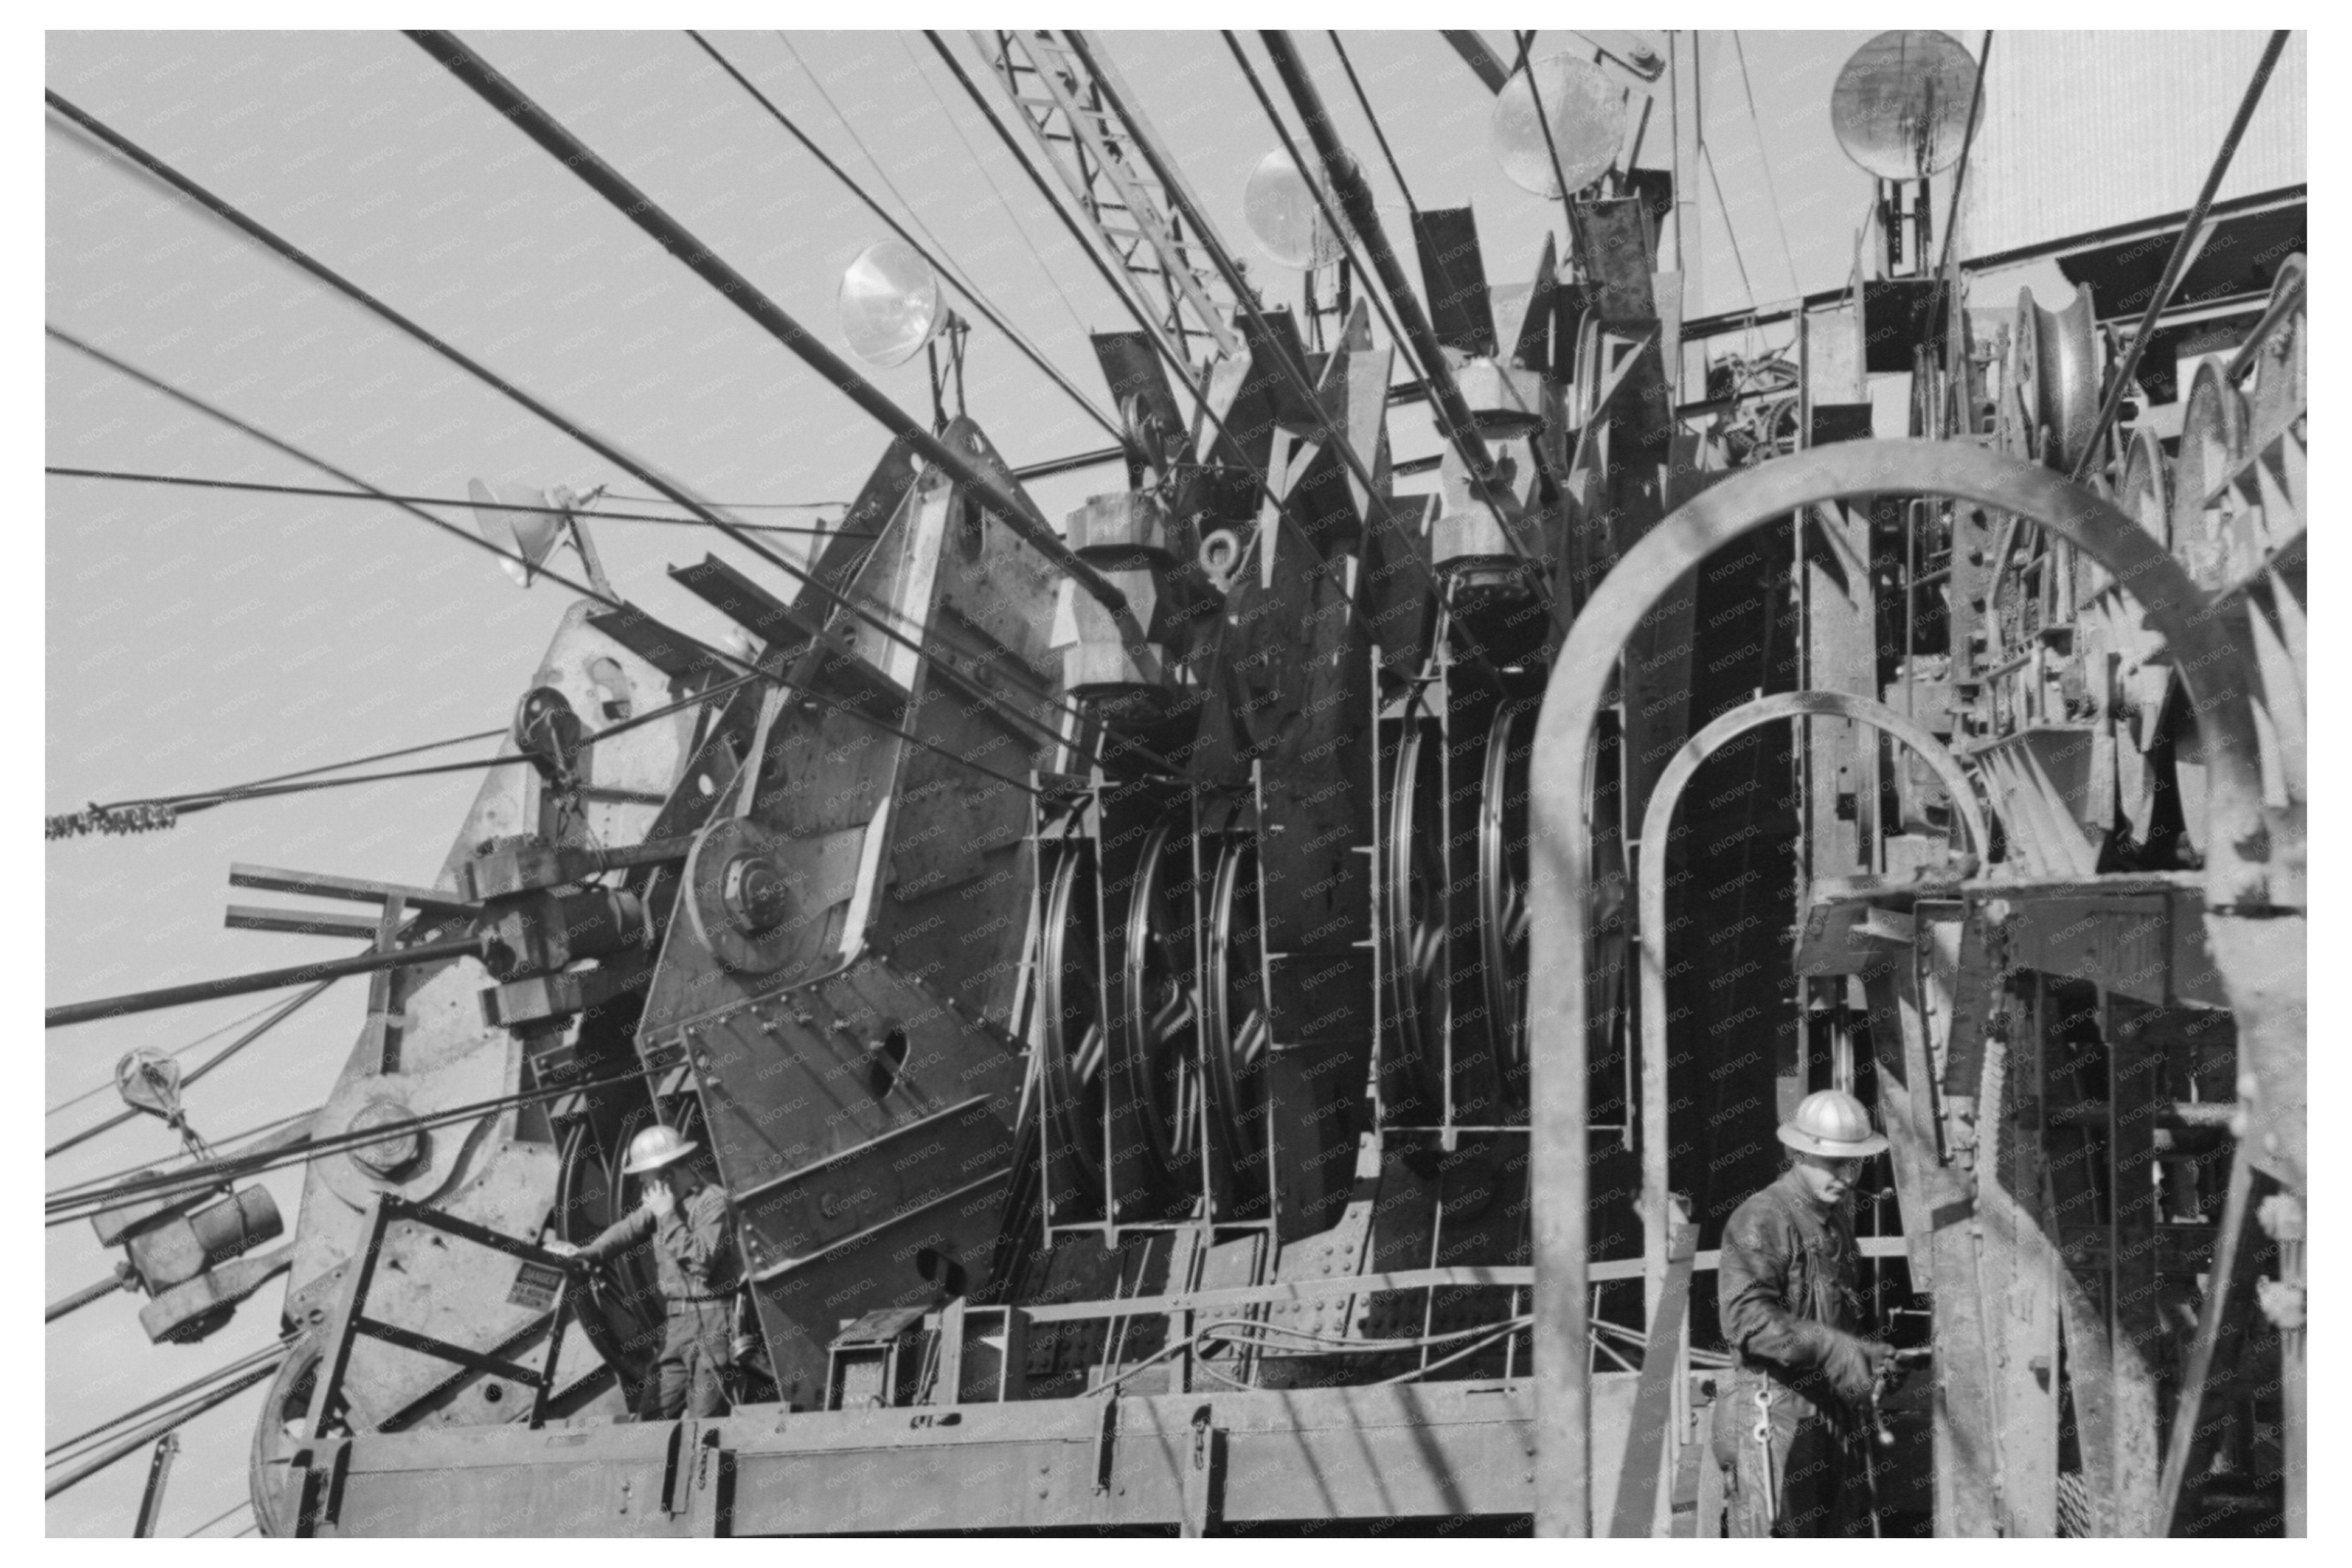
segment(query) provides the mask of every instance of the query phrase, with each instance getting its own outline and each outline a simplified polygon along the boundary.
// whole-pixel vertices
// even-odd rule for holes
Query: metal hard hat
[[[676,1163],[695,1152],[700,1145],[683,1139],[672,1128],[657,1124],[640,1131],[632,1141],[623,1173],[628,1175],[643,1174]]]
[[[1778,1127],[1779,1141],[1799,1152],[1833,1159],[1858,1158],[1878,1154],[1888,1148],[1888,1139],[1872,1130],[1867,1111],[1857,1099],[1843,1090],[1824,1089],[1810,1095],[1801,1102],[1790,1120]]]

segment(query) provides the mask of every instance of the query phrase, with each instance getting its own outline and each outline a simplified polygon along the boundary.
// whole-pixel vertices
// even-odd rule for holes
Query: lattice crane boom
[[[1156,138],[1138,102],[1101,48],[1076,33],[1042,30],[976,30],[971,35],[988,61],[992,77],[1013,107],[1022,128],[1036,142],[1171,348],[1187,363],[1197,363],[1203,344],[1212,357],[1237,352],[1241,343],[1231,324],[1235,304],[1147,162],[1131,155],[1131,143]],[[1104,78],[1127,113],[1112,110],[1102,89]],[[1196,212],[1200,205],[1187,189],[1181,193]]]

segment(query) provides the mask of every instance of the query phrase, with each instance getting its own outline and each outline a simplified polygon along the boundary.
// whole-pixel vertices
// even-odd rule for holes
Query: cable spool
[[[1528,1068],[1526,1037],[1526,993],[1528,963],[1527,885],[1528,767],[1533,749],[1534,717],[1540,703],[1517,700],[1499,707],[1488,730],[1479,812],[1479,926],[1489,1041],[1495,1076],[1502,1087],[1506,1105],[1516,1111],[1525,1107]]]
[[[1077,1202],[1088,1213],[1099,1205],[1104,1189],[1107,1106],[1106,1064],[1108,1041],[1099,975],[1098,910],[1092,856],[1089,847],[1072,841],[1062,847],[1047,897],[1038,977],[1047,1109],[1056,1144],[1066,1152],[1078,1183]],[[1056,1213],[1050,1217],[1060,1220],[1076,1216]]]
[[[1154,1163],[1168,1186],[1178,1191],[1196,1185],[1206,1125],[1200,1045],[1192,917],[1192,840],[1175,818],[1152,828],[1133,873],[1123,958],[1122,1063]]]
[[[2102,390],[2102,356],[2090,289],[2084,284],[2063,311],[2040,309],[2030,289],[2021,289],[2018,299],[2011,374],[2026,412],[2028,431],[2038,432],[2042,445],[2036,456],[2045,465],[2071,471],[2091,442]]]
[[[1392,1023],[1388,1037],[1401,1066],[1396,1089],[1399,1115],[1412,1123],[1434,1125],[1446,1112],[1444,1033],[1451,981],[1446,968],[1448,909],[1445,850],[1444,735],[1434,715],[1418,702],[1407,714],[1394,756],[1383,866],[1387,894],[1381,932]]]
[[[1211,1086],[1210,1099],[1228,1155],[1225,1166],[1242,1205],[1265,1193],[1269,1170],[1270,1141],[1264,1071],[1270,1040],[1255,845],[1244,836],[1230,838],[1221,850],[1212,892],[1202,1005],[1202,1033]]]

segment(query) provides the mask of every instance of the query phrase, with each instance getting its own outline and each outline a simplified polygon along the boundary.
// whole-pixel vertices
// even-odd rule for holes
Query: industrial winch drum
[[[1107,1046],[1094,933],[1097,910],[1091,859],[1083,848],[1066,844],[1059,858],[1047,903],[1040,964],[1040,1008],[1044,1026],[1045,1070],[1055,1129],[1092,1193],[1102,1191],[1107,1110],[1104,1072]]]
[[[1196,1179],[1205,1126],[1194,988],[1191,840],[1168,821],[1156,826],[1148,837],[1134,874],[1124,952],[1124,1068],[1152,1154],[1168,1185],[1180,1189]],[[1168,876],[1171,849],[1177,854],[1179,879]]]
[[[1213,889],[1202,1006],[1203,1043],[1210,1081],[1210,1100],[1229,1152],[1229,1167],[1242,1195],[1255,1195],[1265,1188],[1269,1146],[1262,1073],[1270,1032],[1265,1003],[1255,847],[1248,839],[1237,837],[1225,844],[1220,855]]]
[[[1536,703],[1515,700],[1497,710],[1488,731],[1479,816],[1479,925],[1488,1028],[1496,1072],[1509,1108],[1525,1108],[1527,1069],[1525,1002],[1528,962],[1526,886],[1528,761],[1532,743],[1521,739]]]
[[[1383,959],[1393,1022],[1392,1033],[1408,1086],[1422,1103],[1407,1114],[1412,1121],[1428,1122],[1444,1114],[1446,1104],[1442,1037],[1450,981],[1444,968],[1447,904],[1444,859],[1444,832],[1442,737],[1418,701],[1405,719],[1393,764],[1385,858],[1386,918],[1382,924]]]

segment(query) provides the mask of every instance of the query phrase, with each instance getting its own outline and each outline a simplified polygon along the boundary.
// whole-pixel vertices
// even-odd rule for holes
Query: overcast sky
[[[886,445],[881,430],[397,34],[48,35],[47,84],[598,433],[724,502],[826,501],[853,494]],[[488,558],[387,507],[50,479],[46,487],[45,809],[219,785],[505,724],[568,599],[551,584],[519,592]],[[462,496],[467,479],[640,489],[532,416],[120,164],[51,115],[46,138],[47,320],[390,490]],[[163,835],[66,841],[46,848],[46,994],[50,1004],[323,957],[339,943],[222,930],[228,864],[241,860],[410,882],[432,879],[478,781],[465,774],[219,808]],[[836,349],[832,297],[844,265],[885,230],[681,35],[472,35],[474,47]],[[889,199],[793,54],[808,65],[957,265],[1075,381],[1101,398],[1084,332],[1129,323],[919,35],[760,35],[713,39],[836,157]],[[1731,227],[1707,192],[1703,313],[1745,303],[1732,232],[1755,293],[1769,300],[1843,279],[1868,182],[1834,153],[1825,116],[1831,79],[1864,33],[1746,36],[1753,122],[1727,35],[1710,34],[1705,105]],[[1523,282],[1558,209],[1506,181],[1484,144],[1491,99],[1434,31],[1346,36],[1417,201],[1475,206],[1494,279]],[[1278,303],[1296,300],[1297,278],[1256,256],[1238,215],[1243,181],[1276,139],[1216,35],[1111,34],[1108,44],[1201,195]],[[321,476],[48,344],[46,451],[52,464],[319,485]],[[131,1297],[112,1297],[49,1328],[45,1342],[46,1429],[52,1443],[271,1339],[282,1287],[274,1283],[203,1346],[149,1347]],[[194,1125],[218,1140],[323,1100],[358,1031],[366,986],[350,981],[189,1093]],[[1101,447],[1103,433],[983,324],[971,340],[970,410],[1016,463]],[[106,1085],[114,1060],[136,1045],[177,1048],[278,998],[253,997],[52,1032],[45,1037],[45,1105]],[[596,536],[619,590],[705,637],[720,628],[661,571],[713,551],[782,594],[791,586],[706,531],[609,523]],[[185,1533],[242,1500],[257,1392],[187,1428],[161,1533]],[[48,1506],[52,1534],[126,1534],[146,1468],[139,1456]],[[50,1188],[172,1154],[172,1137],[150,1121],[47,1162]],[[1383,202],[1402,205],[1323,37],[1299,44]],[[47,1232],[47,1294],[59,1295],[110,1267],[85,1223]],[[1051,518],[1118,480],[1106,469],[1032,488]],[[110,1087],[47,1118],[51,1142],[117,1109]],[[919,416],[929,400],[919,360],[874,379]],[[1423,410],[1397,416],[1400,454],[1433,449]],[[1664,162],[1672,132],[1660,98],[1644,162]],[[300,1185],[291,1173],[268,1182],[291,1226]],[[1784,217],[1775,223],[1757,149],[1761,128]],[[1547,33],[1536,52],[1582,47]],[[969,38],[950,41],[981,75]]]

